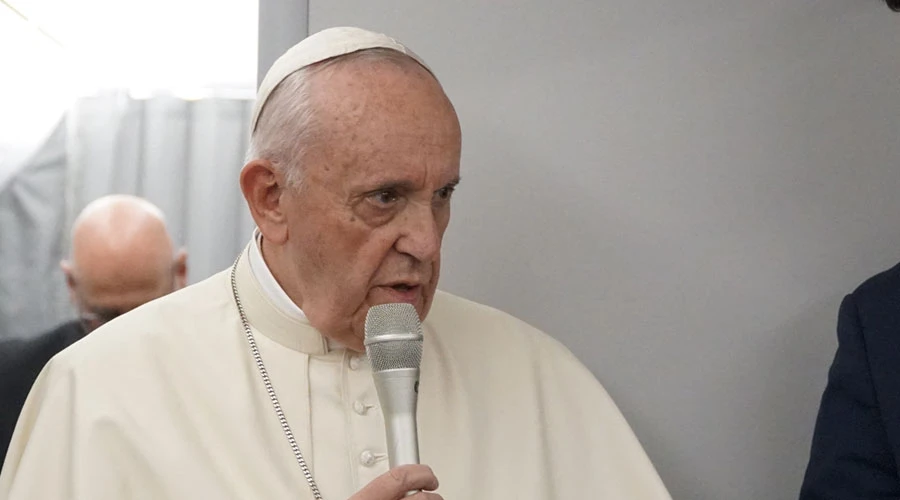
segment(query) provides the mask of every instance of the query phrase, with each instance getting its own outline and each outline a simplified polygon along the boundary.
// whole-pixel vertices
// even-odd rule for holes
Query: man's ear
[[[177,290],[185,287],[187,283],[187,250],[181,247],[176,254],[174,261],[174,266],[175,288]]]
[[[266,240],[280,244],[287,240],[287,227],[282,195],[285,191],[284,179],[271,162],[263,159],[257,159],[251,161],[244,166],[240,175],[240,184],[242,192],[250,210],[251,215]]]
[[[72,263],[66,260],[62,260],[60,263],[60,267],[65,277],[67,287],[69,292],[70,299],[74,304],[75,300],[75,294],[76,282],[74,276],[73,268]]]

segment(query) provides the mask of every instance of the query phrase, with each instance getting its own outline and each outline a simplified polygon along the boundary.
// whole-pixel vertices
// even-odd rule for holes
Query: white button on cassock
[[[370,467],[375,464],[377,458],[375,454],[369,450],[364,450],[360,455],[359,459],[362,466]]]
[[[350,358],[349,362],[349,366],[351,370],[355,370],[359,369],[359,368],[362,363],[362,361],[361,356],[357,355],[355,355]]]
[[[353,403],[353,409],[357,414],[361,415],[365,415],[368,409],[368,405],[365,404],[358,400]]]

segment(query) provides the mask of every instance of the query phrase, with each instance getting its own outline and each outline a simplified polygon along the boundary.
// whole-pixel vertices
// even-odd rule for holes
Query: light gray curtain
[[[0,294],[0,337],[29,335],[37,333],[68,313],[65,285],[58,264],[63,252],[63,228],[66,218],[66,207],[63,203],[66,179],[66,122],[62,120],[38,151],[29,158],[24,166],[15,170],[0,189]]]
[[[91,200],[109,193],[133,194],[147,198],[164,210],[174,241],[188,250],[189,280],[193,283],[227,267],[250,238],[253,224],[247,212],[237,181],[248,139],[247,130],[252,104],[251,100],[218,98],[189,101],[167,96],[136,100],[123,93],[111,93],[78,100],[56,131],[38,153],[0,191],[0,257],[4,263],[0,276],[0,336],[33,336],[72,316],[58,262],[68,253],[68,231],[74,217]]]

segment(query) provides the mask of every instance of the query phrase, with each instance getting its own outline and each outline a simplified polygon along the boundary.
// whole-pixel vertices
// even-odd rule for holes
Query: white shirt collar
[[[262,255],[261,248],[262,235],[258,228],[254,230],[252,245],[251,243],[249,250],[249,259],[250,269],[253,276],[259,284],[263,292],[282,313],[293,319],[300,320],[306,319],[304,312],[293,302],[277,281],[271,272]]]

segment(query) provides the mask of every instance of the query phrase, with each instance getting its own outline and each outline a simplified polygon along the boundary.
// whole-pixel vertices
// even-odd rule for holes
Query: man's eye
[[[436,194],[437,198],[441,200],[449,200],[455,189],[455,187],[451,186],[447,186],[437,191]]]
[[[393,203],[397,201],[399,197],[395,191],[391,190],[383,190],[375,193],[370,197],[377,203],[383,205],[388,205]]]

